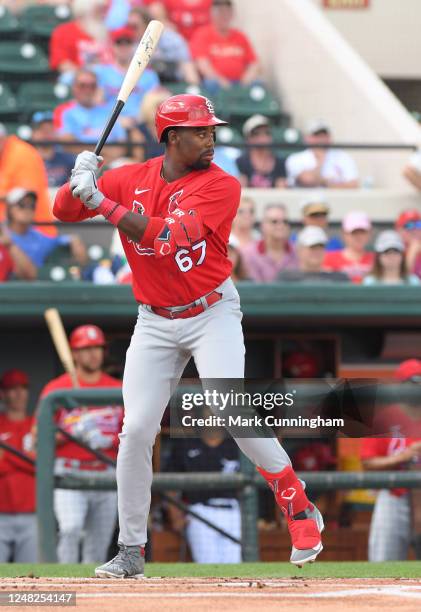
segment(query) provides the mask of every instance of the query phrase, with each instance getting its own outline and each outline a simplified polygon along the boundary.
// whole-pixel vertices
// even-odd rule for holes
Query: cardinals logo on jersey
[[[133,244],[134,249],[138,255],[147,256],[152,256],[155,254],[154,249],[148,248],[142,248],[140,244],[135,242],[131,239],[127,239],[129,244]],[[143,204],[138,200],[134,200],[132,207],[132,212],[142,215],[145,213],[145,208]]]
[[[175,210],[179,207],[179,203],[178,199],[183,195],[184,190],[180,190],[169,197],[169,201],[168,210],[169,214],[173,214]]]

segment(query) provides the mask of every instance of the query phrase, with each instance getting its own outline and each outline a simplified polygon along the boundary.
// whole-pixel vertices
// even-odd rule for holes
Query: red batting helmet
[[[212,102],[205,97],[199,95],[181,94],[169,98],[159,105],[156,113],[155,120],[158,141],[162,143],[162,136],[166,129],[177,127],[199,127],[225,125],[228,123],[216,118]]]
[[[105,337],[103,331],[98,327],[94,325],[83,325],[74,329],[70,336],[70,347],[73,349],[79,349],[96,346],[105,346]]]

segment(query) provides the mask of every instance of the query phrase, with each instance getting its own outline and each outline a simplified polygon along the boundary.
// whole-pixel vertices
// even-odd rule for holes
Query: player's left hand
[[[99,190],[97,185],[95,173],[90,170],[80,170],[78,171],[73,171],[70,183],[70,188],[74,198],[79,198],[85,205],[88,209],[96,209],[106,197]]]

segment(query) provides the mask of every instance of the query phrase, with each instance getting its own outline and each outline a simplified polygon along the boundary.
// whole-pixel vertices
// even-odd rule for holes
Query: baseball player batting
[[[95,570],[97,577],[138,578],[144,574],[144,549],[147,538],[147,519],[150,507],[152,474],[152,450],[164,410],[189,359],[193,357],[201,379],[243,378],[245,350],[241,322],[242,317],[238,293],[230,278],[231,266],[227,256],[227,245],[232,223],[239,205],[241,188],[239,182],[212,163],[214,153],[216,126],[226,124],[216,117],[211,102],[203,96],[178,94],[164,101],[156,112],[157,139],[166,145],[165,155],[145,162],[108,171],[97,181],[98,169],[103,159],[86,150],[78,156],[69,183],[59,189],[54,206],[54,214],[62,221],[75,222],[101,215],[117,228],[133,275],[133,291],[139,306],[137,321],[127,353],[123,382],[125,413],[117,461],[118,508],[120,529],[119,552],[115,558]],[[286,517],[292,541],[291,562],[298,565],[314,560],[322,550],[321,534],[324,520],[317,508],[310,503],[285,451],[275,438],[240,438],[235,441],[272,488],[277,502]]]

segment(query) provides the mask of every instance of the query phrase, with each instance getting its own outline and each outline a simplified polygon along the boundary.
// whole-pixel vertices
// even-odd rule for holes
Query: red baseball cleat
[[[314,562],[317,557],[323,549],[321,538],[321,533],[324,528],[324,523],[322,515],[315,505],[311,504],[304,512],[307,518],[299,518],[287,517],[287,523],[292,542],[292,549],[290,562],[301,568],[306,562]]]

